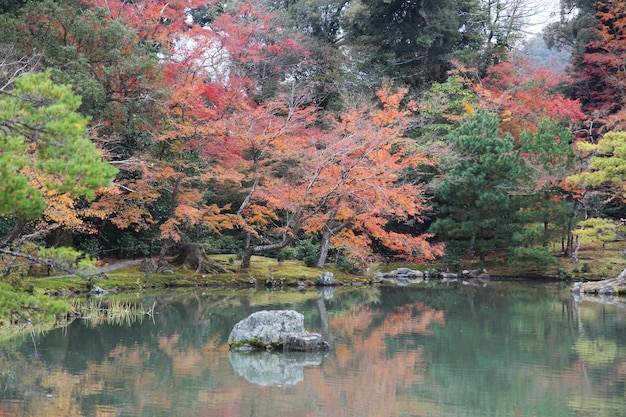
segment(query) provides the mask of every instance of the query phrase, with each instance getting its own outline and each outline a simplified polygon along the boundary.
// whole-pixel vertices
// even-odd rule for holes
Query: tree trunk
[[[253,252],[251,244],[251,238],[252,238],[250,233],[247,233],[244,242],[242,261],[240,267],[243,269],[248,269],[250,266],[251,258],[253,254]]]
[[[6,235],[0,238],[0,248],[8,246],[18,237],[26,225],[26,221],[22,219],[19,219],[13,229]]]
[[[578,236],[576,236],[574,240],[575,240],[575,243],[573,251],[571,258],[572,258],[572,263],[577,263],[579,262],[579,258],[578,256],[579,252],[580,244]]]
[[[170,200],[170,205],[168,215],[168,219],[174,218],[175,214],[176,207],[178,203],[178,198],[180,190],[180,186],[182,179],[178,178],[174,186]],[[164,265],[164,259],[166,255],[169,248],[170,238],[164,239],[159,254],[158,263],[159,267]]]
[[[579,200],[575,200],[570,222],[569,223],[567,229],[567,242],[564,255],[567,257],[573,256],[574,250],[574,245],[575,241],[573,231],[575,224],[575,220],[578,215],[580,210],[581,204]]]
[[[322,234],[320,251],[315,265],[318,268],[323,268],[325,264],[328,255],[329,249],[330,240],[331,232],[329,228],[325,227]]]
[[[159,255],[157,263],[159,267],[163,266],[165,262],[165,257],[169,248],[169,239],[165,239],[162,241],[162,245],[159,252]]]
[[[469,246],[467,250],[466,256],[468,259],[472,259],[473,257],[473,253],[475,241],[476,241],[477,234],[476,232],[471,235],[470,242]]]
[[[197,271],[197,272],[201,270],[204,262],[207,260],[207,256],[201,244],[195,243],[189,243],[184,245],[183,245],[178,255],[172,260],[172,264],[180,266],[187,266]]]
[[[240,267],[242,269],[246,269],[250,267],[251,257],[259,254],[274,250],[278,250],[283,248],[289,244],[292,240],[294,239],[287,234],[283,235],[281,242],[268,244],[264,245],[252,245],[252,235],[248,233],[245,238],[243,252],[242,261]]]

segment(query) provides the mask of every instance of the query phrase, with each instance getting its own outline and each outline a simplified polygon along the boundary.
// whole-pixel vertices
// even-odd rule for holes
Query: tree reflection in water
[[[448,288],[380,288],[338,289],[327,299],[314,292],[227,290],[141,295],[140,303],[155,307],[153,318],[128,325],[73,323],[69,327],[3,343],[0,353],[0,415],[5,416],[268,416],[491,416],[508,415],[556,417],[578,415],[620,415],[626,404],[626,308],[572,299],[569,293],[548,285],[491,283],[487,288],[452,286]],[[226,344],[231,328],[242,318],[260,309],[295,309],[305,315],[305,328],[322,333],[331,345],[331,351],[314,357],[261,353],[256,356],[233,357]]]

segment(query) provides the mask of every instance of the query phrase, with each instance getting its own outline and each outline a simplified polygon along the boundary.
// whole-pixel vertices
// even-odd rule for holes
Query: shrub
[[[517,247],[512,249],[508,262],[511,266],[518,267],[534,267],[536,270],[541,271],[545,270],[550,265],[554,265],[558,263],[557,258],[550,254],[548,248],[543,246],[534,246],[532,247]]]
[[[121,257],[125,258],[129,258],[144,257],[149,255],[150,249],[148,245],[143,241],[138,239],[130,233],[124,233],[119,240],[119,249]]]
[[[296,246],[297,255],[297,259],[302,260],[306,266],[310,267],[314,266],[317,260],[319,253],[320,249],[320,245],[310,239],[306,239],[298,242]]]

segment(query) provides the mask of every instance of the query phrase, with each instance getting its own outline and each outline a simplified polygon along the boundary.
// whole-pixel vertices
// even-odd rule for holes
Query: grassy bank
[[[56,295],[83,293],[96,286],[106,289],[135,290],[169,287],[194,286],[272,286],[276,287],[296,285],[300,283],[307,285],[313,285],[320,274],[324,271],[332,271],[338,284],[350,284],[369,281],[374,275],[370,274],[362,275],[354,275],[346,273],[333,265],[328,265],[323,270],[307,267],[301,261],[285,261],[279,262],[275,259],[256,256],[252,258],[251,267],[245,270],[238,269],[232,255],[216,255],[210,257],[212,261],[231,268],[233,272],[214,274],[201,273],[185,268],[172,268],[166,273],[147,273],[140,271],[138,263],[111,270],[104,274],[81,277],[66,276],[60,277],[44,277],[25,279],[23,286],[28,287],[38,292]]]
[[[25,278],[20,287],[35,292],[56,295],[83,293],[96,286],[106,289],[139,290],[154,288],[190,286],[217,286],[226,285],[249,286],[290,286],[300,284],[313,285],[322,271],[333,272],[337,283],[347,285],[373,281],[378,271],[387,271],[400,267],[408,267],[413,269],[441,271],[457,269],[476,269],[480,267],[478,260],[466,261],[452,266],[441,263],[417,264],[397,263],[372,265],[364,275],[355,275],[346,273],[333,264],[329,264],[322,270],[305,266],[302,262],[292,260],[279,262],[275,259],[256,256],[252,258],[251,267],[245,270],[238,269],[238,262],[233,255],[212,255],[211,260],[233,272],[214,274],[206,274],[183,268],[173,268],[167,273],[147,273],[140,271],[138,263],[111,270],[100,276],[79,277]],[[557,278],[567,280],[600,280],[617,276],[626,266],[626,260],[622,254],[626,242],[620,241],[595,246],[581,247],[579,254],[579,263],[574,263],[568,258],[558,258],[558,263],[545,266],[529,265],[523,268],[508,266],[505,259],[494,256],[487,259],[486,270],[493,276],[537,278]]]

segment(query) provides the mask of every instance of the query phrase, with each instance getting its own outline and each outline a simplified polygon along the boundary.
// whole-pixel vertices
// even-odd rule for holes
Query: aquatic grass
[[[67,322],[55,322],[33,323],[32,322],[21,324],[6,324],[0,327],[0,344],[5,345],[9,342],[18,338],[25,338],[27,337],[32,338],[46,333],[54,329],[65,326]]]
[[[156,302],[148,309],[141,303],[136,303],[124,301],[114,298],[90,297],[88,299],[74,302],[74,307],[78,311],[80,319],[84,320],[90,327],[95,327],[102,324],[111,324],[121,326],[129,326],[136,323],[142,323],[145,317],[154,317],[154,310]]]

